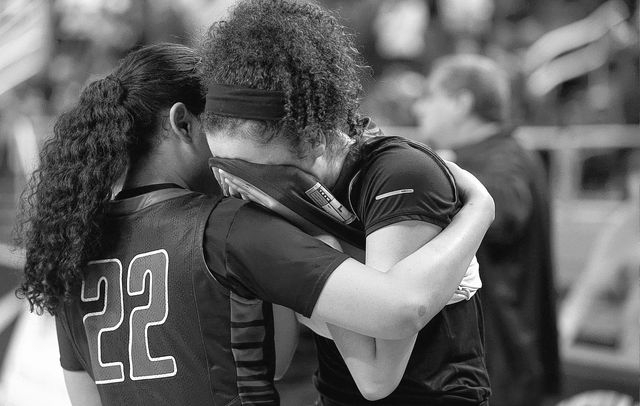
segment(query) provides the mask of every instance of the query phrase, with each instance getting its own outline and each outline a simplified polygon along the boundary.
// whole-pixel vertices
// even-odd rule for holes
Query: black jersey
[[[359,405],[372,403],[391,406],[414,405],[476,405],[484,403],[489,395],[489,383],[485,365],[483,343],[483,322],[478,294],[473,299],[446,306],[420,332],[403,378],[395,391],[380,401],[370,402],[362,397],[333,341],[314,334],[318,352],[319,366],[314,381],[326,405]],[[445,228],[460,206],[453,179],[442,160],[425,146],[396,137],[379,137],[367,140],[348,157],[333,192],[340,201],[348,202],[362,223],[363,231],[367,235],[385,226],[407,220],[420,220]]]
[[[266,300],[289,306],[299,312],[309,315],[328,276],[347,257],[256,206],[240,200],[209,197],[179,189],[165,189],[110,203],[106,224],[103,230],[101,253],[86,265],[82,284],[76,300],[62,306],[56,317],[62,367],[68,370],[86,370],[96,383],[104,405],[276,405],[280,402],[273,383],[274,367],[273,322],[271,306]],[[262,249],[272,242],[274,234],[285,247]],[[295,290],[286,287],[288,283],[295,284]],[[236,255],[253,256],[244,260]]]

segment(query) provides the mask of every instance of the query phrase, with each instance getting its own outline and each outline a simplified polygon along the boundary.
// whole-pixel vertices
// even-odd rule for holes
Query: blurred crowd
[[[444,55],[455,53],[477,53],[486,55],[496,61],[509,72],[514,90],[515,119],[522,123],[534,125],[554,125],[612,123],[637,123],[639,107],[638,85],[638,2],[588,0],[566,1],[540,0],[535,1],[465,0],[439,1],[403,0],[377,3],[379,7],[370,7],[368,1],[359,1],[361,11],[354,4],[353,26],[361,41],[365,59],[372,67],[375,80],[365,105],[376,113],[380,120],[396,125],[415,125],[415,118],[407,106],[420,94],[423,77],[431,68],[433,61]]]
[[[424,78],[437,58],[451,53],[472,52],[489,56],[509,71],[515,91],[516,119],[527,124],[555,125],[605,123],[638,123],[640,107],[638,72],[638,1],[628,0],[320,0],[322,4],[335,11],[354,34],[365,65],[366,92],[362,108],[384,125],[416,125],[411,106],[420,93]],[[106,71],[128,51],[143,44],[166,41],[194,44],[205,26],[222,17],[233,0],[52,0],[6,0],[0,6],[0,47],[4,50],[0,73],[0,115],[16,109],[30,115],[56,115],[76,99],[83,84]]]

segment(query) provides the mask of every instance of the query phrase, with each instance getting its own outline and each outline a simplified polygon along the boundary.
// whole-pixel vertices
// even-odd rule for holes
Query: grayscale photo
[[[640,406],[640,0],[0,0],[0,406]]]

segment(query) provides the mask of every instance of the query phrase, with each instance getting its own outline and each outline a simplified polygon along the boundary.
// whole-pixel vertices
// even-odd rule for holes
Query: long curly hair
[[[257,121],[255,135],[265,143],[275,137],[285,137],[295,151],[302,155],[324,135],[329,146],[337,138],[337,130],[353,135],[361,132],[357,111],[362,90],[360,79],[363,67],[351,36],[330,12],[314,4],[285,0],[245,0],[238,3],[227,20],[215,23],[210,27],[200,47],[203,79],[206,84],[220,84],[235,85],[264,90],[284,91],[286,97],[285,116],[281,121]],[[251,120],[229,118],[206,112],[203,120],[206,130],[213,131],[223,129],[235,134],[246,135],[236,131],[240,124]]]
[[[192,113],[199,114],[204,110],[205,95],[197,68],[200,59],[192,49],[181,45],[165,43],[145,47],[131,53],[123,59],[115,70],[105,78],[90,83],[83,91],[77,104],[59,117],[55,124],[53,137],[47,141],[40,154],[41,164],[32,176],[23,194],[22,219],[18,229],[18,241],[26,248],[26,261],[23,281],[17,292],[18,296],[26,298],[32,309],[41,313],[45,310],[53,315],[62,302],[72,300],[82,279],[84,266],[101,247],[101,233],[106,205],[111,200],[114,184],[124,176],[129,163],[151,152],[156,144],[162,117],[175,102],[182,101]]]

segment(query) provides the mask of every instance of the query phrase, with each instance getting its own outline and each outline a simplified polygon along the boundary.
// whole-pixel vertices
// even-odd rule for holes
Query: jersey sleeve
[[[78,371],[85,370],[81,363],[77,360],[72,343],[67,331],[64,327],[60,316],[55,317],[57,338],[60,355],[60,363],[63,369],[70,371]]]
[[[392,148],[387,149],[372,157],[362,178],[357,211],[362,221],[367,235],[383,227],[406,220],[420,220],[444,228],[450,223],[457,209],[455,186],[452,179],[442,164],[430,155],[409,145],[397,145]]]
[[[204,245],[205,259],[212,273],[240,295],[251,298],[255,297],[290,308],[309,318],[329,275],[349,256],[331,248],[319,240],[306,234],[280,217],[250,202],[239,208],[228,225],[222,224],[229,221],[229,215],[225,213],[219,216],[213,211],[206,228]]]

